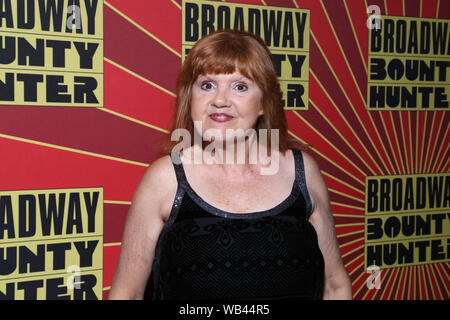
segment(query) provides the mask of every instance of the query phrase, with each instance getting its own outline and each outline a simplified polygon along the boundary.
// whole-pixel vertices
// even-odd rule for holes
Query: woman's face
[[[262,99],[262,91],[255,82],[247,78],[237,71],[231,74],[212,74],[200,75],[194,83],[192,88],[191,109],[191,116],[193,121],[200,121],[202,126],[202,136],[207,129],[218,129],[225,138],[226,129],[241,129],[245,130],[255,128],[258,117],[263,114]]]

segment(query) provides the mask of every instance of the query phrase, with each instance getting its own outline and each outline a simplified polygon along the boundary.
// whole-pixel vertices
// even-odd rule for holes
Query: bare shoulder
[[[313,210],[309,220],[316,231],[318,239],[319,246],[325,261],[325,274],[324,299],[352,299],[351,287],[351,283],[342,260],[336,233],[328,189],[324,178],[320,171],[318,164],[314,158],[306,152],[302,152],[304,158],[306,181],[312,202]]]
[[[317,162],[312,155],[311,156],[308,152],[302,151],[302,154],[304,163],[306,183],[310,197],[312,202],[313,210],[319,205],[323,205],[325,206],[329,205],[329,198],[327,186],[319,167]]]
[[[171,182],[176,182],[176,178],[172,162],[170,156],[166,155],[157,159],[152,162],[146,170],[144,174],[141,182],[145,184],[150,183],[157,181],[162,178],[167,178],[164,181],[159,181],[160,183],[170,185]],[[167,179],[169,181],[165,181]]]
[[[308,152],[302,151],[305,173],[306,182],[308,186],[308,189],[312,189],[312,191],[317,190],[315,189],[323,187],[322,183],[324,182],[323,179],[319,166],[317,162],[312,155],[311,156]]]
[[[167,178],[171,178],[172,175],[176,182],[175,173],[173,169],[172,161],[169,155],[161,157],[155,160],[149,165],[142,178],[141,183],[151,183],[160,178],[166,177]],[[165,181],[160,181],[163,182]]]
[[[164,221],[165,221],[169,214],[172,203],[176,193],[177,185],[177,180],[171,159],[169,155],[166,155],[152,162],[145,172],[136,190],[133,200],[133,206],[140,206],[140,204],[146,205],[144,204],[151,202],[154,210],[151,210],[155,213],[158,213]]]
[[[316,160],[314,158],[309,152],[302,151],[303,160],[305,169],[306,178],[314,178],[316,175],[320,174],[320,170]]]
[[[112,284],[112,288],[110,294],[110,298],[117,299],[141,299],[144,294],[145,288],[151,269],[155,248],[161,231],[170,213],[170,209],[176,192],[177,184],[176,177],[169,155],[155,160],[146,170],[134,194],[132,202],[128,213],[123,235],[119,259]]]

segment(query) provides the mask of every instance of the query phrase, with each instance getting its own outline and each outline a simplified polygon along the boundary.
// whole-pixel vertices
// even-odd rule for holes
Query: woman
[[[109,297],[113,299],[142,299],[151,270],[154,276],[154,299],[225,299],[229,298],[260,299],[304,298],[309,299],[351,299],[351,285],[340,255],[326,185],[317,165],[310,155],[295,148],[289,149],[286,137],[287,130],[280,89],[270,52],[260,38],[243,31],[222,30],[204,37],[192,48],[183,65],[177,80],[176,112],[172,132],[182,127],[192,135],[201,135],[201,143],[185,142],[181,149],[177,141],[168,142],[167,155],[151,163],[135,193],[126,223],[120,256]],[[258,141],[259,150],[266,150],[269,155],[269,162],[251,162],[254,141]],[[194,161],[200,149],[200,160],[208,148],[211,157],[222,154],[235,161]],[[234,146],[245,152],[245,162],[237,162]],[[262,170],[275,162],[277,170],[269,174],[261,174]],[[271,139],[277,133],[277,140],[272,139],[265,145],[261,134],[265,129]],[[242,130],[257,132],[256,140],[242,134]],[[208,141],[213,141],[215,149],[209,148]],[[236,134],[230,138],[226,135],[228,131]]]

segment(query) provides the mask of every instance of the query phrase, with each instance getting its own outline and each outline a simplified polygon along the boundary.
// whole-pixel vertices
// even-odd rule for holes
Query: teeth
[[[214,118],[221,119],[225,119],[230,117],[226,115],[225,115],[213,115]]]

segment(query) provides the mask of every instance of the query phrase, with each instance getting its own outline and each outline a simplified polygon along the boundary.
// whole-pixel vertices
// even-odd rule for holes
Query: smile
[[[234,118],[233,117],[229,115],[222,113],[214,113],[209,116],[213,121],[218,122],[224,122],[229,121]]]

